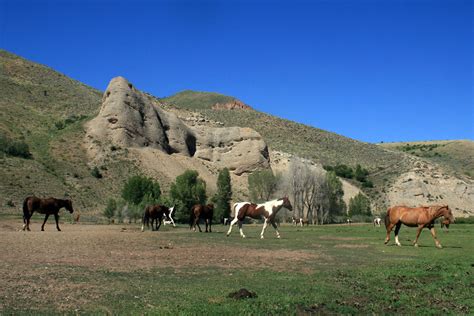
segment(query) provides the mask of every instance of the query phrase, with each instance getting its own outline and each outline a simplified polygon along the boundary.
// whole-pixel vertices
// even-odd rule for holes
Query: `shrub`
[[[104,209],[103,214],[108,220],[110,224],[112,218],[114,217],[117,208],[117,204],[115,200],[111,198],[107,201],[107,204],[105,209]]]
[[[102,178],[103,177],[99,170],[100,169],[96,166],[92,169],[91,174],[92,176],[98,179]]]
[[[2,152],[10,156],[20,157],[23,158],[28,159],[32,157],[31,153],[30,152],[29,147],[25,142],[21,141],[14,141],[10,139],[4,135],[0,135],[0,152]]]

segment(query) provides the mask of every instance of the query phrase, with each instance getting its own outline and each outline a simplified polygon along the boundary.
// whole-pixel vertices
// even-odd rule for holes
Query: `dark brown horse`
[[[58,224],[59,218],[58,212],[63,207],[67,209],[70,213],[74,213],[71,200],[67,199],[46,198],[44,199],[33,196],[30,196],[24,199],[23,206],[23,217],[24,225],[22,230],[26,229],[30,232],[30,221],[31,217],[35,211],[41,214],[45,214],[45,218],[43,223],[41,227],[41,231],[44,231],[44,226],[50,214],[55,216],[56,226],[58,231],[61,231]]]
[[[151,227],[152,231],[155,230],[153,225],[155,221],[155,227],[157,231],[158,231],[162,223],[164,216],[170,220],[174,225],[174,222],[170,216],[170,212],[172,212],[174,208],[174,205],[171,209],[163,205],[157,205],[150,205],[145,208],[142,223],[141,231],[143,232],[145,227],[145,223],[149,228],[150,217],[151,219]]]
[[[423,228],[429,228],[435,241],[436,247],[443,248],[437,239],[434,227],[434,223],[437,218],[444,216],[445,222],[452,223],[454,222],[454,217],[451,211],[447,205],[441,206],[426,206],[411,208],[403,206],[397,206],[389,208],[385,218],[385,222],[387,233],[385,244],[389,243],[391,230],[395,227],[395,242],[399,247],[401,245],[398,239],[398,235],[401,225],[404,224],[410,227],[418,227],[416,238],[414,241],[414,246],[418,246],[417,242],[420,234]]]
[[[200,219],[204,219],[205,220],[206,228],[206,232],[208,232],[208,225],[209,227],[209,232],[212,232],[211,225],[212,227],[212,222],[214,210],[214,205],[212,204],[205,205],[197,204],[198,205],[194,205],[191,209],[190,220],[190,229],[192,229],[196,232],[196,224],[199,229],[199,232],[203,232],[202,231],[199,225],[199,221]]]
[[[227,234],[228,237],[231,233],[233,225],[238,222],[241,237],[244,238],[246,237],[242,230],[242,222],[246,216],[256,219],[264,218],[264,225],[261,234],[261,239],[263,239],[265,230],[269,222],[273,226],[276,232],[277,238],[281,238],[275,222],[275,217],[279,210],[283,207],[287,208],[288,210],[292,211],[292,206],[287,196],[282,198],[270,201],[260,204],[256,204],[248,202],[244,202],[236,203],[233,206],[235,217],[231,224]]]

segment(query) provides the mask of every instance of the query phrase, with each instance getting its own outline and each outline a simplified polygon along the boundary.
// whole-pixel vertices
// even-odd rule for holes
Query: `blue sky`
[[[0,0],[0,47],[39,63],[47,65],[71,77],[103,91],[112,77],[122,75],[139,88],[158,96],[167,96],[185,89],[212,91],[234,96],[261,111],[327,130],[366,142],[453,139],[474,139],[473,1],[451,0],[409,0],[220,1],[44,1]]]

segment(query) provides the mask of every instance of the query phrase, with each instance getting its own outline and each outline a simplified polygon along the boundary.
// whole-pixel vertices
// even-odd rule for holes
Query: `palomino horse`
[[[164,215],[165,216],[173,223],[174,226],[174,222],[170,216],[170,212],[174,209],[174,205],[171,209],[163,205],[150,205],[145,208],[143,217],[141,230],[144,231],[145,225],[146,224],[148,228],[149,226],[149,221],[151,217],[151,227],[152,231],[154,230],[153,223],[155,220],[155,226],[157,231],[158,231],[162,223]]]
[[[199,232],[203,232],[202,231],[199,225],[199,221],[200,219],[204,219],[205,220],[206,228],[206,232],[208,232],[208,225],[209,227],[209,232],[212,232],[211,228],[214,210],[214,205],[212,204],[205,205],[197,204],[192,207],[190,217],[190,230],[192,227],[193,231],[196,231],[196,225],[198,226],[199,230]]]
[[[56,227],[58,231],[61,231],[58,224],[59,218],[58,214],[60,209],[64,207],[71,213],[74,213],[71,200],[67,199],[46,198],[44,199],[33,196],[30,196],[24,199],[23,206],[23,218],[24,224],[23,229],[24,232],[25,228],[30,232],[30,219],[35,211],[41,214],[45,214],[45,218],[43,223],[41,227],[41,231],[44,231],[44,226],[50,214],[51,215],[55,215]]]
[[[442,206],[427,206],[412,208],[401,206],[397,206],[389,208],[385,218],[385,222],[387,233],[385,244],[389,243],[391,230],[395,227],[395,242],[399,247],[401,245],[398,239],[398,234],[402,223],[410,227],[418,227],[416,238],[414,241],[414,246],[418,246],[417,242],[420,234],[423,228],[429,228],[435,241],[436,247],[443,248],[437,239],[434,227],[434,220],[444,215],[445,221],[450,223],[454,223],[454,217],[451,211],[447,205]]]
[[[261,239],[263,239],[265,230],[269,222],[273,226],[276,232],[277,238],[280,238],[280,235],[278,231],[277,226],[275,222],[275,217],[279,210],[283,207],[287,208],[288,210],[292,211],[292,206],[287,196],[282,198],[270,201],[260,204],[254,204],[249,202],[245,202],[235,203],[233,206],[235,217],[233,221],[231,222],[230,227],[227,233],[228,237],[231,233],[233,225],[238,222],[241,237],[244,238],[246,237],[242,230],[242,222],[246,216],[256,219],[264,218],[264,223],[261,234]]]
[[[374,227],[376,226],[380,227],[381,225],[381,219],[380,217],[376,217],[375,219],[374,217],[373,223]]]

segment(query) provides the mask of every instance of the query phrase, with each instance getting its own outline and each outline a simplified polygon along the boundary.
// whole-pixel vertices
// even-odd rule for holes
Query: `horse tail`
[[[390,223],[390,212],[391,208],[388,208],[384,221],[385,221],[385,225],[387,228]]]
[[[28,205],[28,198],[29,200],[28,196],[27,199],[26,197],[23,203],[23,219],[25,225],[29,214]]]

